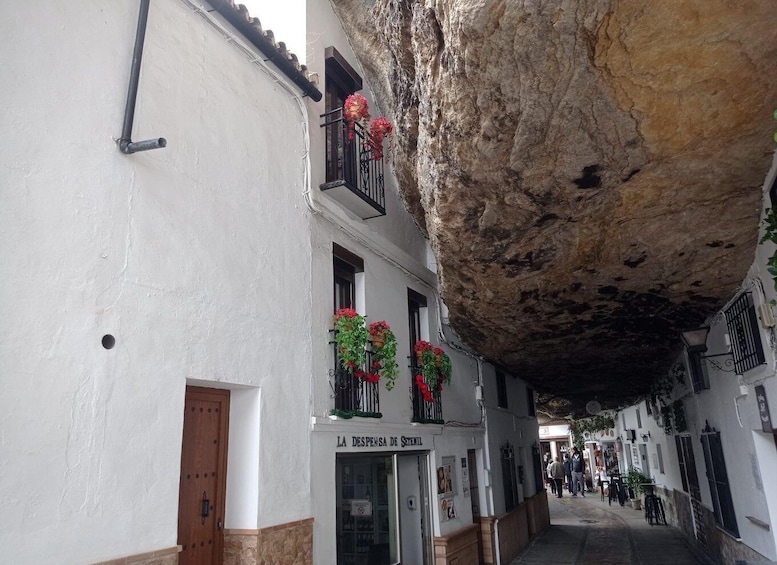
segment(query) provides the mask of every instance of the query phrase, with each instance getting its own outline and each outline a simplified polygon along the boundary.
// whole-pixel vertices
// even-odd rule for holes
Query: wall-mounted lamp
[[[702,360],[727,356],[731,358],[722,362],[725,367],[732,367],[734,364],[734,357],[732,352],[728,352],[709,355],[701,355],[707,351],[706,341],[710,330],[710,326],[705,326],[698,328],[681,332],[681,338],[689,355]],[[731,372],[729,369],[725,368],[715,361],[709,361],[716,369],[727,372]]]
[[[646,431],[648,432],[646,433],[641,434],[641,439],[642,437],[643,442],[647,442],[648,440],[651,436],[650,431]]]

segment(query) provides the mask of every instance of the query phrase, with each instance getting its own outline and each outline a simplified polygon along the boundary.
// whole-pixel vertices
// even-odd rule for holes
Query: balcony
[[[321,127],[326,128],[326,182],[319,187],[337,202],[363,219],[385,216],[384,161],[383,156],[376,158],[368,143],[368,132],[358,123],[351,128],[342,115],[342,107],[320,116],[325,120]]]
[[[431,390],[432,401],[430,402],[424,399],[420,390],[415,381],[416,375],[420,374],[420,369],[414,357],[411,363],[412,386],[411,384],[412,412],[412,422],[426,424],[444,424],[442,413],[441,396],[441,389]]]
[[[357,375],[366,374],[363,368],[352,370],[344,367],[338,357],[337,346],[334,342],[334,369],[330,372],[331,376],[330,385],[332,389],[334,400],[334,408],[331,412],[331,415],[347,419],[356,416],[364,417],[381,418],[379,403],[379,382],[371,382]],[[370,352],[367,352],[367,365],[370,366],[372,361]]]

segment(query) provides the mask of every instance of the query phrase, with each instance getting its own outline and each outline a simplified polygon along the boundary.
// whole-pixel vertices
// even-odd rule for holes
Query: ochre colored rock
[[[394,118],[397,128],[394,164],[406,205],[429,236],[439,262],[441,290],[455,331],[479,352],[550,394],[566,399],[555,407],[574,411],[596,396],[605,406],[648,392],[652,381],[665,374],[680,349],[679,331],[699,324],[734,295],[752,261],[758,225],[762,185],[774,147],[772,113],[777,104],[777,2],[769,1],[680,0],[523,2],[502,0],[389,1],[333,0],[385,112]]]

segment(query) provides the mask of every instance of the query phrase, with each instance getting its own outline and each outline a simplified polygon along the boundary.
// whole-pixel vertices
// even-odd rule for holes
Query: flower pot
[[[641,499],[637,498],[631,500],[631,504],[633,509],[636,510],[641,510],[641,503],[642,503]]]
[[[423,363],[423,361],[422,352],[417,351],[416,354],[418,364],[420,367]]]
[[[378,334],[374,336],[373,335],[372,344],[373,348],[375,348],[379,349],[383,347],[385,342],[385,335],[383,334]]]

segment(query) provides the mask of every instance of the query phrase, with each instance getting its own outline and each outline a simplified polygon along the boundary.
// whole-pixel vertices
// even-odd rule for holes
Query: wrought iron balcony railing
[[[326,128],[326,182],[320,185],[320,189],[328,193],[337,201],[364,219],[368,219],[385,215],[384,161],[382,154],[377,157],[369,142],[369,133],[358,123],[351,125],[343,118],[342,107],[320,116],[325,120],[321,127]]]
[[[430,402],[424,399],[420,389],[416,383],[416,375],[422,373],[414,357],[410,365],[412,378],[411,391],[412,411],[412,422],[421,423],[426,423],[443,424],[444,422],[442,413],[441,392],[439,388],[435,390],[431,390],[432,401]]]
[[[355,416],[381,418],[379,402],[379,389],[378,382],[370,382],[359,374],[368,374],[363,368],[349,369],[343,366],[338,357],[337,344],[334,342],[334,368],[331,372],[331,378],[330,385],[332,389],[334,400],[334,408],[331,413],[337,416],[348,418]],[[367,351],[367,366],[371,366],[371,353]]]

